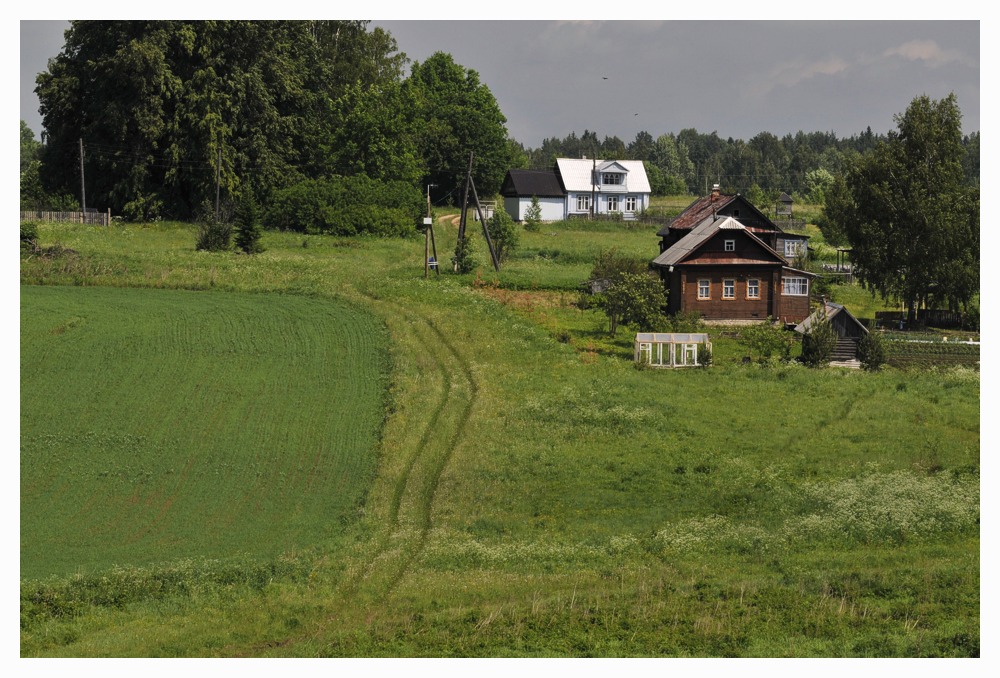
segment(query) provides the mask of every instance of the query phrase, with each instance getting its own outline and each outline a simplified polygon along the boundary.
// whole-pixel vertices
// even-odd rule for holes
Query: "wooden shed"
[[[699,349],[704,359],[705,352],[711,353],[711,344],[708,333],[636,333],[634,348],[635,362],[642,363],[655,367],[671,368],[682,367],[697,367],[705,363],[699,361]]]

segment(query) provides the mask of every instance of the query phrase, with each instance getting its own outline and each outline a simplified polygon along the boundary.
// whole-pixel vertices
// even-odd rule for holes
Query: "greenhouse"
[[[655,367],[697,367],[707,363],[706,356],[711,354],[711,343],[707,333],[636,333],[634,361]],[[699,363],[699,351],[702,351],[702,361]]]

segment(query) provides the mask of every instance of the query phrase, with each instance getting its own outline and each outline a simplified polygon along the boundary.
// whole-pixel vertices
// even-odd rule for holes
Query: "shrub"
[[[617,279],[623,274],[627,273],[634,274],[646,273],[650,266],[645,258],[630,257],[622,254],[615,248],[601,250],[595,260],[589,280],[606,280],[613,281]]]
[[[869,332],[859,341],[858,352],[859,360],[864,370],[877,371],[886,361],[886,352],[884,342],[881,335],[876,332]]]
[[[478,264],[478,262],[471,248],[471,240],[467,232],[466,237],[457,241],[455,252],[453,259],[457,272],[462,274],[472,272]]]
[[[163,207],[163,201],[155,196],[140,196],[135,199],[127,203],[123,206],[121,215],[125,221],[129,222],[144,223],[156,222],[162,217]]]
[[[425,207],[423,197],[418,189],[405,182],[382,182],[361,175],[352,177],[339,177],[305,180],[275,193],[264,215],[264,225],[271,228],[314,234],[322,233],[346,236],[358,234],[367,234],[383,236],[404,236],[414,234]]]
[[[808,331],[802,338],[802,350],[800,358],[801,362],[811,367],[818,367],[829,363],[834,350],[837,344],[837,335],[832,325],[823,312],[818,321],[811,324]]]
[[[670,331],[679,333],[688,332],[698,332],[704,329],[704,324],[701,314],[696,311],[689,311],[685,312],[678,312],[671,317],[669,323]]]
[[[232,225],[225,220],[224,215],[220,214],[217,219],[214,208],[210,201],[205,201],[202,205],[198,219],[198,234],[196,244],[196,249],[202,251],[224,251],[230,249],[232,237]]]
[[[790,356],[791,350],[794,340],[783,328],[769,317],[766,321],[746,326],[740,332],[738,343],[747,349],[752,360],[755,354],[760,362],[765,362],[774,355],[786,361]]]
[[[658,329],[664,323],[663,308],[666,301],[663,286],[659,279],[647,272],[637,273],[625,272],[614,279],[602,298],[601,307],[609,318],[610,334],[614,336],[620,324],[633,325],[646,329]]]
[[[20,249],[23,251],[35,251],[38,247],[38,224],[34,222],[28,222],[22,221],[20,224]]]
[[[493,216],[489,219],[488,226],[491,241],[498,260],[501,264],[506,261],[519,244],[519,235],[516,224],[500,203],[496,205]]]

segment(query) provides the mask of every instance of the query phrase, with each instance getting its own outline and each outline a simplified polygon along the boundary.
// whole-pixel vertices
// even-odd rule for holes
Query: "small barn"
[[[635,362],[655,367],[669,368],[702,366],[705,362],[706,352],[709,356],[711,352],[711,343],[707,333],[636,333],[634,348]],[[701,354],[702,361],[699,363],[699,350]]]

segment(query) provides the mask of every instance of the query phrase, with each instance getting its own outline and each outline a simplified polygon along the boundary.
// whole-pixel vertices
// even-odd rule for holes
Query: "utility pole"
[[[81,183],[81,194],[82,210],[85,214],[86,210],[85,183],[84,178],[84,150],[82,137],[79,140],[80,163]]]
[[[216,189],[215,216],[215,221],[219,222],[220,195],[220,177],[222,156],[221,145],[218,149],[216,175]]]
[[[471,187],[476,204],[477,213],[482,226],[484,237],[487,243],[493,265],[497,273],[500,270],[499,261],[488,230],[487,223],[484,217],[472,177],[470,172],[468,181]]]
[[[456,253],[458,252],[464,240],[467,220],[466,217],[468,206],[468,194],[471,187],[476,204],[477,213],[481,222],[485,239],[489,248],[492,262],[496,271],[499,272],[500,268],[498,259],[489,234],[487,224],[485,220],[472,178],[473,159],[474,155],[471,151],[463,196],[462,210],[460,219],[458,239],[456,247]],[[454,269],[457,273],[458,269],[458,262],[456,258]]]
[[[596,212],[596,154],[593,158],[592,181],[592,191],[590,211],[590,216],[592,220]],[[596,153],[596,148],[594,152]]]
[[[427,217],[432,217],[431,211],[430,190],[430,188],[438,186],[434,184],[428,184],[426,189],[427,195]]]
[[[438,276],[440,276],[440,267],[436,253],[436,245],[434,245],[433,222],[431,210],[431,205],[429,192],[431,187],[437,187],[433,184],[427,184],[427,215],[424,220],[425,240],[425,273],[424,277],[427,278],[430,258],[429,245],[433,248],[434,268]]]

